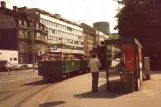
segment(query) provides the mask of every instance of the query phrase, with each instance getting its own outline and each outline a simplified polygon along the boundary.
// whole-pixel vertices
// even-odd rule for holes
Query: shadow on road
[[[38,80],[40,81],[30,82],[32,83],[22,84],[25,85],[38,85],[49,84],[49,83],[42,81],[44,80]]]
[[[51,102],[40,104],[39,107],[49,107],[58,105],[66,103],[63,101],[54,101],[56,102]]]
[[[103,84],[102,86],[98,87],[98,92],[91,92],[93,91],[78,94],[74,95],[74,97],[79,98],[112,98],[110,99],[114,98],[128,94],[129,93],[125,93],[121,92],[120,81],[118,80],[114,80],[110,81],[110,86],[109,84],[110,88],[108,91],[106,87],[107,87],[107,84]]]

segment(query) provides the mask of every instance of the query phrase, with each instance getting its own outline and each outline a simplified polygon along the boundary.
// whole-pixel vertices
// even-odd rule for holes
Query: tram
[[[84,73],[89,72],[88,63],[90,61],[83,57],[78,58],[74,57],[70,57],[67,55],[62,55],[62,52],[61,54],[56,56],[50,55],[49,54],[49,59],[47,60],[42,60],[38,62],[38,74],[41,76],[43,76],[43,80],[47,82],[48,81],[52,81],[57,79],[61,79],[64,75],[68,75],[72,73]]]

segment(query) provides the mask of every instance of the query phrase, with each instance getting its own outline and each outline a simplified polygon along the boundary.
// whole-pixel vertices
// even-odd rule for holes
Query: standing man
[[[99,73],[99,67],[101,67],[100,61],[96,58],[96,54],[93,54],[92,57],[89,62],[88,66],[90,69],[91,74],[92,72],[92,92],[97,92],[98,85]]]

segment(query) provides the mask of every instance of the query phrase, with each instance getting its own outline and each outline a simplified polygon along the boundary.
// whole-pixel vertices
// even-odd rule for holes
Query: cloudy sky
[[[116,4],[118,3],[112,0],[4,0],[5,1],[7,2],[7,6],[8,8],[12,8],[12,6],[16,5],[19,7],[25,6],[29,8],[40,8],[44,10],[48,11],[54,14],[56,13],[61,14],[62,17],[72,21],[78,21],[76,22],[83,21],[84,21],[84,23],[88,24],[92,27],[94,22],[103,21],[108,21],[110,24],[110,29],[111,33],[116,32],[118,32],[113,30],[114,26],[118,23],[114,20],[117,20],[113,17],[115,16],[117,12],[116,10],[118,5]]]

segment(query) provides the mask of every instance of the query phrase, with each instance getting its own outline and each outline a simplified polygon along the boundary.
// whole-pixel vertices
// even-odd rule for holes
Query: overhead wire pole
[[[35,73],[35,24],[33,20],[31,18],[33,25],[33,29],[32,27],[33,32],[32,41],[33,53],[32,51],[33,57],[33,70]]]

